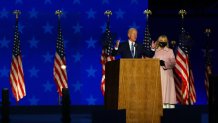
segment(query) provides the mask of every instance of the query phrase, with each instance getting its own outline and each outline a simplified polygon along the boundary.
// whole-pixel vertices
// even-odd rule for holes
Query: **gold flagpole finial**
[[[17,19],[21,13],[20,10],[14,10],[13,13],[14,15],[15,13],[16,17]]]
[[[152,11],[148,9],[146,9],[143,13],[145,14],[147,19],[149,18],[149,15],[152,15]]]
[[[171,42],[173,49],[175,47],[176,43],[175,39],[174,41],[173,39]]]
[[[211,31],[211,29],[210,28],[206,28],[205,31],[206,34],[209,38]]]
[[[60,16],[64,13],[60,10],[56,10],[55,12],[55,16],[56,14],[60,19]]]
[[[111,10],[107,10],[104,12],[104,16],[105,14],[108,18],[112,15],[112,11]]]
[[[178,11],[180,12],[177,14],[181,15],[182,19],[184,19],[184,17],[187,13],[186,10],[182,9]]]

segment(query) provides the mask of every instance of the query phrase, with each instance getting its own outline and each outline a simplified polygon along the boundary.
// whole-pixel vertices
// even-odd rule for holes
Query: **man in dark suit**
[[[136,58],[151,57],[155,54],[154,53],[153,51],[151,54],[145,51],[142,45],[136,43],[137,35],[137,30],[134,28],[130,28],[128,31],[128,38],[129,38],[127,42],[120,43],[119,39],[116,43],[116,45],[112,53],[112,55],[120,55],[122,59],[123,58]],[[152,47],[155,47],[155,45],[153,41],[152,43]]]

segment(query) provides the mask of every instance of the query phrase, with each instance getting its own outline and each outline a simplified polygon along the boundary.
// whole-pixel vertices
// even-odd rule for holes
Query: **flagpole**
[[[108,10],[106,10],[104,14],[108,17],[108,18],[107,22],[110,22],[110,16],[112,15],[112,11]]]
[[[112,46],[110,46],[110,44],[103,42],[105,43],[104,46],[105,54],[106,52],[105,60],[107,63],[107,57],[111,55],[111,52],[108,52],[112,50],[109,50],[109,47],[112,48]],[[112,14],[112,11],[110,10],[106,10],[104,14],[107,16],[107,24],[106,31],[108,27],[109,30],[110,21],[110,18]]]
[[[13,13],[14,14],[16,15],[16,19],[18,19],[20,14],[21,14],[20,10],[14,10]]]
[[[212,64],[210,62],[210,56],[209,51],[210,47],[209,49],[210,45],[209,41],[210,39],[211,30],[212,29],[208,28],[206,30],[205,28],[205,33],[207,38],[206,49],[206,57],[207,59],[206,60],[210,63],[208,64]],[[213,73],[212,72],[210,67],[210,69],[209,74]]]
[[[212,29],[208,28],[206,30],[205,28],[205,33],[207,37],[206,51],[206,58],[208,59],[205,59],[209,62],[209,66],[211,64],[210,61],[210,56],[209,51],[210,47],[209,49],[210,45],[209,42],[210,38],[211,30]],[[209,74],[212,74],[212,71],[210,66]]]
[[[151,47],[152,41],[151,36],[149,30],[149,16],[152,15],[152,11],[148,9],[144,10],[143,14],[145,14],[146,18],[146,19],[145,23],[146,21],[145,32],[144,31],[145,35],[143,36],[145,36],[143,42],[143,46],[145,50],[149,52],[149,55],[147,56],[143,56],[143,58],[150,57],[151,57],[150,54],[151,54],[151,50],[150,45]]]
[[[61,97],[58,93],[58,104],[61,105]]]
[[[143,12],[146,16],[146,20],[148,23],[148,19],[151,14],[152,16],[152,11],[148,9],[147,9]]]
[[[15,10],[14,9],[13,14],[15,14],[16,20],[16,26],[19,26],[18,25],[18,19],[20,14],[21,14],[20,10]],[[18,93],[16,93],[16,105],[18,105]],[[18,88],[16,84],[16,92],[18,92]],[[19,27],[15,27],[17,28]]]
[[[209,42],[210,38],[211,30],[210,28],[206,28],[205,31],[206,36],[207,40],[205,51],[206,59],[205,58],[206,65],[205,63],[206,67],[205,65],[205,71],[207,75],[205,76],[208,76],[208,81],[207,79],[208,87],[207,86],[206,82],[205,85],[207,93],[207,101],[210,102],[209,98],[210,100],[209,91],[210,90],[209,87],[210,89],[209,76],[212,74],[210,56],[209,51],[210,47],[209,49],[210,45]]]
[[[174,49],[176,45],[176,41],[174,40],[172,40],[171,43],[173,49]]]
[[[116,59],[114,57],[110,57],[112,52],[113,47],[112,44],[112,38],[110,30],[110,18],[112,14],[112,11],[111,10],[107,10],[104,12],[104,16],[105,15],[107,16],[106,29],[104,34],[103,35],[103,42],[101,58],[102,70],[101,88],[101,90],[104,97],[105,95],[105,66],[106,62],[111,61]]]
[[[181,20],[181,26],[182,26],[182,28],[184,28],[184,17],[187,13],[186,10],[183,9],[179,10],[178,14],[181,15],[181,18],[182,20]],[[190,65],[189,68],[188,68],[189,70],[188,71],[189,71],[189,75],[188,75],[188,83],[189,85],[188,85],[188,103],[189,103],[189,106],[191,104],[191,101],[190,101]],[[187,55],[187,58],[188,58],[188,64],[191,65],[189,64],[190,63],[189,55]],[[184,105],[186,102],[184,102]],[[182,30],[183,31],[183,29]],[[182,96],[182,97],[184,97]],[[184,42],[183,42],[184,43]],[[186,100],[185,100],[186,101]]]
[[[60,18],[63,13],[61,10],[56,10],[55,13],[56,16],[57,14],[58,18],[58,27],[60,24]],[[58,104],[61,105],[61,97],[59,93],[58,96]],[[61,92],[63,91],[61,90],[60,90]]]
[[[210,28],[207,28],[206,27],[205,32],[207,38],[206,49],[206,57],[209,53],[209,44],[210,46],[209,41],[211,30]]]
[[[176,46],[177,42],[174,40],[173,40],[169,43],[171,43],[174,55],[176,56]]]

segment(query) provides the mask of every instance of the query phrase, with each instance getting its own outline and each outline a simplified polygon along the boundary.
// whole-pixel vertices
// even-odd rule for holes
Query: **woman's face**
[[[163,48],[166,46],[167,46],[167,38],[163,37],[161,37],[158,39],[159,45],[162,49]]]

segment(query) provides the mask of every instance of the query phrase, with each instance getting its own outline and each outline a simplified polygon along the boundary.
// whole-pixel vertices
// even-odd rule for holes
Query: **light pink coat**
[[[156,49],[155,54],[153,58],[159,58],[161,60],[165,61],[165,66],[161,66],[160,68],[161,76],[162,95],[163,103],[166,104],[176,104],[176,95],[174,79],[173,74],[173,70],[172,70],[175,65],[175,57],[172,49],[165,47],[162,50],[160,47]]]

